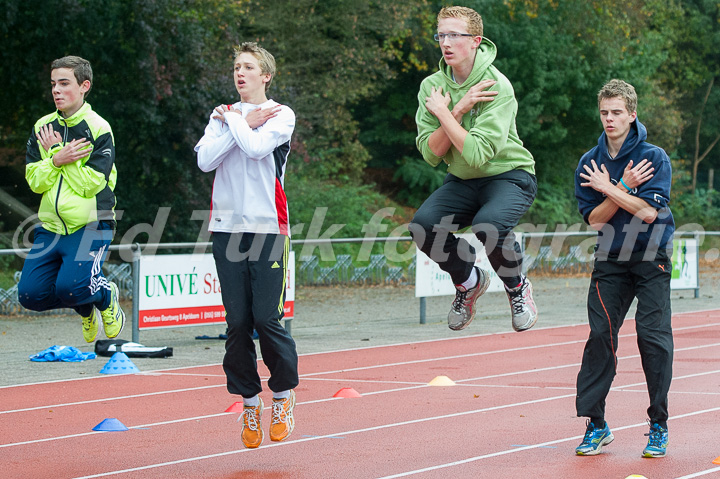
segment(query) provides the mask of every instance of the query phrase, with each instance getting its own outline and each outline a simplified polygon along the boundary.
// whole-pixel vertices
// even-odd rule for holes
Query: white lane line
[[[354,368],[350,368],[303,374],[300,378],[306,378],[314,376],[368,370],[381,368],[440,361],[460,359],[498,354],[518,352],[551,347],[566,346],[585,343],[588,339],[585,338],[581,339],[563,342],[503,349],[499,350],[487,351],[450,356],[414,360],[402,362],[388,363]],[[697,325],[684,327],[674,328],[672,332],[703,328],[711,326],[720,326],[720,323],[711,323],[713,324]],[[709,347],[705,345],[676,349],[676,351],[698,349]],[[619,335],[619,337],[626,338],[636,337],[636,333],[631,333]],[[577,366],[581,363],[573,363],[563,367]],[[507,373],[496,376],[497,377],[516,374],[514,373]],[[639,357],[639,355],[635,355],[626,358]],[[708,346],[715,346],[719,343],[717,343]],[[529,370],[526,372],[532,372],[536,370]]]
[[[581,363],[569,363],[564,365],[552,366],[521,371],[502,373],[475,378],[470,378],[458,380],[455,382],[465,382],[479,380],[512,376],[537,372],[549,371],[572,367],[580,367]],[[699,350],[699,349],[714,348],[720,346],[720,343],[713,343],[697,346],[693,346],[682,348],[675,348],[673,352],[681,352]],[[617,361],[640,358],[640,354],[633,354],[635,355],[619,356]],[[705,373],[696,373],[701,375]]]
[[[469,339],[510,334],[514,334],[513,330],[504,332],[488,333],[458,337],[451,337],[431,339],[427,340],[406,342],[383,345],[308,353],[299,354],[300,357],[332,354],[335,353],[359,351],[373,349],[377,349],[411,345],[449,341],[461,341]],[[1,389],[40,385],[77,381],[83,381],[101,379],[109,379],[115,377],[112,375],[97,376],[55,380],[21,384],[0,386]],[[147,371],[142,374],[160,373],[183,370],[221,366],[221,363],[208,364],[193,366],[187,366]],[[536,327],[532,331],[546,331],[558,329],[568,329],[587,326],[586,322],[540,328]],[[673,328],[673,332],[693,329],[720,326],[720,323],[707,323],[699,325]],[[719,312],[720,309],[708,309],[702,310],[673,313],[673,317],[703,313]],[[627,318],[624,322],[634,321],[634,318]],[[636,334],[627,334],[620,337],[630,337]],[[584,340],[578,342],[584,342]]]
[[[19,442],[15,443],[1,444],[0,448],[2,448],[39,443],[65,439],[89,436],[99,434],[103,434],[112,431],[90,431],[92,432],[79,433],[70,435],[53,437],[41,439]],[[217,417],[235,413],[220,413],[218,414],[208,415],[161,422],[143,425],[133,426],[125,426],[129,429],[144,429],[155,426],[192,421]],[[269,407],[264,409],[271,409]]]
[[[191,373],[186,373],[164,372],[157,371],[145,372],[140,372],[135,374],[142,376],[156,376],[185,377],[216,377],[225,379],[226,378],[225,374],[213,374]]]
[[[152,469],[191,462],[262,450],[272,447],[283,447],[316,440],[343,437],[351,435],[414,424],[463,416],[512,407],[530,405],[560,399],[574,397],[575,393],[561,396],[481,409],[470,411],[407,421],[341,432],[320,436],[304,437],[300,439],[283,442],[273,443],[260,449],[243,449],[170,461],[92,475],[79,477],[74,479],[88,479],[115,475]],[[402,477],[450,467],[480,460],[524,451],[582,439],[583,435],[577,435],[536,444],[514,448],[444,464],[429,467],[390,476],[386,476],[378,479],[388,479]],[[669,419],[676,420],[681,418],[720,411],[720,407],[675,416]],[[617,427],[613,427],[614,431],[648,426],[646,422],[635,424]]]
[[[225,412],[216,414],[177,419],[134,426],[126,426],[130,429],[140,429],[204,419],[214,418],[237,413],[230,413]],[[3,448],[80,437],[103,433],[96,431],[91,432],[19,442],[4,444],[0,444],[0,449]],[[533,404],[550,400],[572,397],[575,393],[572,394],[557,396],[515,404],[503,405],[462,413],[458,413],[448,416],[442,416],[438,418],[451,417],[478,412],[485,412],[493,410],[522,405]],[[433,387],[426,384],[414,386],[369,392],[363,394],[363,396],[370,396]],[[693,378],[705,375],[720,373],[720,370],[706,372],[673,377],[673,381]],[[305,405],[321,403],[339,400],[344,398],[338,398],[333,397],[300,402],[296,405]],[[624,385],[611,388],[611,391],[617,391],[621,392],[627,388],[636,387],[646,384],[643,382]],[[428,418],[417,421],[431,420],[436,418]],[[539,387],[524,389],[541,389]],[[264,408],[270,410],[271,406]],[[326,436],[318,436],[319,439]],[[647,391],[637,391],[645,393]],[[555,388],[545,388],[548,389],[557,389]],[[574,387],[570,390],[574,391]]]
[[[417,381],[382,380],[369,379],[331,378],[303,378],[304,381],[308,381],[342,383],[357,383],[361,384],[365,383],[376,384],[386,384],[409,385],[427,385],[427,382]]]
[[[583,435],[566,438],[520,447],[513,449],[509,449],[479,456],[476,456],[453,462],[441,464],[387,476],[383,476],[377,479],[394,479],[447,468],[479,461],[485,459],[506,455],[528,450],[550,446],[556,444],[582,439]],[[692,416],[720,411],[720,407],[717,407],[671,417],[669,421]],[[647,427],[647,422],[617,427],[612,427],[613,431],[616,431],[640,427]],[[683,477],[698,477],[694,475]],[[704,471],[701,475],[710,472]],[[718,470],[720,468],[716,468],[710,471]]]
[[[571,398],[576,394],[569,394],[554,397],[517,403],[491,407],[456,413],[399,422],[359,429],[339,432],[327,435],[308,437],[292,441],[274,443],[262,448],[287,446],[310,441],[351,435],[397,427],[433,421],[459,417],[518,406],[524,406],[561,399]],[[172,461],[116,471],[111,471],[94,475],[80,477],[74,479],[87,479],[131,472],[184,463],[205,459],[213,458],[242,453],[247,453],[254,450],[244,448],[239,450],[227,451],[227,452],[188,458]]]
[[[483,355],[500,354],[508,352],[516,352],[531,349],[535,349],[539,346],[532,346],[530,347],[516,348],[478,353],[474,353],[466,355],[438,358],[424,359],[395,363],[389,363],[378,365],[320,372],[315,373],[301,374],[299,378],[303,379],[321,375],[335,374],[343,372],[352,372],[404,365],[419,364],[444,360],[449,360],[466,357]],[[175,391],[173,389],[154,393],[146,393],[139,395],[123,396],[68,403],[39,406],[12,410],[0,411],[0,415],[18,412],[22,412],[56,407],[87,404],[97,402],[107,401],[160,394],[167,394]],[[218,385],[205,386],[194,388],[186,388],[175,390],[178,392],[183,392],[218,387],[224,387],[225,383]],[[578,342],[576,341],[565,343],[557,343],[550,345],[546,345],[541,347],[557,346],[567,344],[574,344]],[[526,373],[536,371],[530,370],[521,373]]]
[[[102,402],[136,398],[177,393],[202,390],[221,387],[225,387],[225,383],[218,385],[212,385],[190,388],[176,389],[147,393],[143,393],[130,395],[104,398],[66,403],[62,403],[26,408],[4,411],[0,411],[0,414],[5,414],[22,412],[69,406],[83,405]]]
[[[720,467],[716,467],[714,468],[687,475],[676,478],[677,479],[689,479],[704,476],[712,473],[719,472],[720,472]]]
[[[101,402],[136,398],[209,389],[221,387],[225,387],[224,382],[223,384],[202,386],[192,388],[172,389],[163,391],[97,399],[84,401],[38,406],[12,410],[0,411],[0,415],[14,413],[23,412],[68,406],[74,406]],[[541,372],[550,371],[572,367],[579,367],[581,363],[569,363],[569,364],[517,371],[457,380],[454,382],[459,383],[512,376],[516,376]],[[375,365],[362,368],[363,367],[319,373],[313,373],[310,375],[321,374],[326,374],[355,371],[369,369],[374,369],[378,367],[387,367],[387,365]],[[693,346],[685,348],[676,348],[675,352],[695,350],[720,346],[720,343],[715,343],[699,346]],[[395,365],[405,365],[418,364],[430,361],[423,358],[423,360],[411,361],[400,363],[391,363]],[[519,348],[510,350],[502,350],[480,353],[476,354],[492,354],[501,353],[509,351],[514,352],[525,348]],[[630,359],[639,357],[639,355],[619,356],[618,360]],[[437,358],[431,361],[439,361],[447,358]],[[422,384],[413,388],[425,387],[426,384]],[[375,394],[383,393],[383,391],[375,392]],[[402,389],[390,390],[393,391],[404,390]],[[304,374],[300,378],[306,378]],[[404,389],[413,389],[412,387]],[[533,349],[533,347],[527,349]]]

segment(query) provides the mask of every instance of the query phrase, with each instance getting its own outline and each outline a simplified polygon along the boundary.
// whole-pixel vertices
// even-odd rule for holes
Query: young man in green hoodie
[[[490,263],[504,284],[510,302],[513,328],[517,331],[527,330],[535,324],[538,314],[532,295],[532,285],[522,273],[522,254],[512,230],[533,202],[537,189],[533,157],[519,139],[515,123],[517,104],[511,83],[492,63],[496,55],[496,46],[483,35],[482,17],[470,8],[454,6],[443,8],[438,15],[436,39],[443,54],[438,71],[422,82],[418,96],[419,106],[416,116],[418,131],[416,143],[425,161],[435,167],[443,161],[448,165],[448,174],[442,186],[432,193],[417,212],[409,228],[418,247],[450,275],[456,287],[456,296],[448,316],[448,326],[454,330],[464,329],[475,317],[475,303],[490,285],[490,273],[475,267],[475,251],[468,242],[452,233],[469,226],[484,246]]]

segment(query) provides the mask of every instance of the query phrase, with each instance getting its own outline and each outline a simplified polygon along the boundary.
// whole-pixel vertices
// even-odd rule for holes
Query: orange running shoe
[[[245,406],[241,417],[243,424],[242,433],[241,435],[243,443],[246,448],[257,448],[263,443],[263,433],[261,425],[261,417],[264,406],[262,399],[259,398],[259,405],[255,407],[249,406]]]
[[[293,413],[295,402],[295,393],[292,389],[290,395],[287,399],[277,399],[273,398],[272,419],[270,430],[270,437],[271,441],[282,441],[288,437],[293,431],[295,423]]]

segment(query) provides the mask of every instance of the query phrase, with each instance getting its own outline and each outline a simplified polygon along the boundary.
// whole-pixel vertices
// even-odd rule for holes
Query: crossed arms
[[[614,215],[621,208],[648,223],[652,223],[657,216],[657,210],[642,199],[631,195],[619,181],[617,185],[612,184],[607,170],[604,164],[598,167],[595,160],[591,160],[591,165],[584,165],[585,172],[578,173],[585,182],[579,185],[583,187],[589,187],[605,195],[606,199],[599,205],[592,210],[588,217],[588,222],[591,228],[599,231]],[[632,190],[652,178],[654,169],[646,158],[633,167],[632,159],[623,171],[622,181]]]
[[[289,140],[294,129],[295,119],[291,111],[287,110],[282,114],[280,105],[269,108],[256,108],[243,116],[240,111],[231,106],[221,105],[214,109],[204,135],[195,148],[198,154],[198,165],[202,171],[208,172],[218,168],[236,146],[249,158],[258,161],[270,154],[277,146]],[[262,129],[257,128],[264,125]]]
[[[462,152],[468,131],[463,128],[461,124],[463,115],[470,111],[476,103],[493,101],[498,91],[484,91],[495,84],[496,80],[488,79],[482,81],[471,87],[459,102],[450,111],[449,106],[451,99],[449,93],[442,94],[442,89],[433,87],[430,95],[425,102],[427,110],[437,118],[441,126],[432,133],[428,140],[428,146],[435,155],[440,157],[444,156],[452,144],[458,151]]]
[[[54,130],[52,124],[46,124],[41,126],[35,134],[37,141],[32,148],[28,147],[28,158],[35,160],[26,165],[26,179],[32,191],[36,193],[44,193],[52,188],[61,172],[71,189],[81,197],[90,198],[96,195],[106,187],[108,183],[107,178],[111,178],[115,154],[111,131],[102,132],[95,140],[95,145],[89,140],[85,138],[77,138],[65,143],[60,133]],[[42,148],[47,156],[43,159],[43,154],[37,148],[37,143]]]

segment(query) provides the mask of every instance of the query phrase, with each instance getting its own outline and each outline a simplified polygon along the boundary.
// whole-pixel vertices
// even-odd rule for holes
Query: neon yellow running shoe
[[[110,339],[117,337],[119,335],[123,328],[125,320],[125,314],[122,309],[119,302],[119,291],[117,285],[113,282],[109,282],[111,295],[111,302],[107,309],[101,312],[105,334]]]
[[[89,316],[82,316],[82,322],[83,336],[86,342],[91,343],[96,339],[98,332],[99,326],[99,322],[101,318],[101,313],[93,305],[91,313]]]

